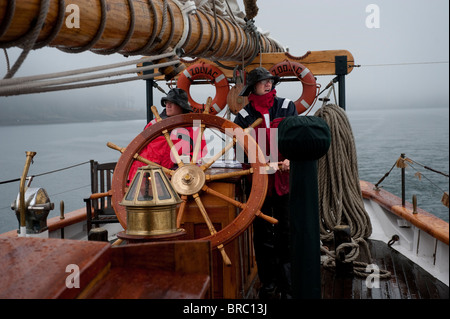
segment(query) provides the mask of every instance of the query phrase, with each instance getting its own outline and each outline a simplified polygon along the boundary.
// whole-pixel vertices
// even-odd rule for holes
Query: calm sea
[[[29,175],[38,175],[74,165],[82,164],[73,168],[35,177],[30,187],[42,187],[46,189],[55,208],[48,217],[59,216],[59,203],[64,200],[66,213],[84,206],[83,198],[89,196],[89,164],[85,163],[92,159],[102,162],[117,161],[120,155],[117,151],[109,149],[106,145],[108,140],[124,148],[143,128],[145,120],[133,121],[14,126],[0,126],[0,233],[16,228],[18,223],[14,213],[9,207],[17,196],[20,182],[1,184],[1,182],[21,177],[25,161],[25,151],[33,151],[37,152],[29,171]],[[360,178],[375,184],[389,170],[402,153],[417,162],[448,174],[449,170],[449,108],[437,108],[433,109],[386,110],[371,110],[347,111],[352,126],[357,149]],[[449,210],[440,201],[444,191],[448,191],[449,185],[448,178],[423,169],[419,164],[414,166],[423,174],[421,179],[415,176],[416,171],[410,167],[406,171],[407,188],[406,199],[410,202],[413,194],[417,194],[419,206],[445,220],[449,221]],[[400,172],[396,167],[381,185],[387,190],[401,197]]]

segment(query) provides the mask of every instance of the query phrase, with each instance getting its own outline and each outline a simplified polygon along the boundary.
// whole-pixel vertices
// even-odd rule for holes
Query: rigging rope
[[[83,162],[66,167],[39,174],[28,176],[32,179],[35,177],[37,177],[45,175],[54,173],[65,170],[80,166],[86,164],[90,163],[90,161],[85,161],[87,162]],[[20,181],[21,179],[22,178],[17,178],[15,179],[3,181],[0,181],[0,185],[3,184]]]
[[[413,65],[418,65],[437,64],[447,64],[450,62],[448,61],[431,61],[427,62],[414,62],[396,63],[376,64],[369,64],[363,65],[365,64],[354,66],[357,67],[373,67],[390,66],[394,66]]]
[[[85,81],[110,77],[119,76],[132,73],[136,73],[153,69],[165,67],[180,64],[179,59],[175,56],[175,52],[171,52],[165,54],[122,62],[101,66],[92,67],[61,72],[39,75],[0,80],[0,96],[6,96],[33,93],[45,92],[88,87],[125,82],[135,80],[139,80],[151,78],[161,75],[160,73],[155,73],[142,76],[138,76],[118,79],[93,82],[86,82]],[[146,62],[156,61],[169,57],[174,57],[172,61],[156,64],[152,64],[148,66],[136,67],[125,70],[114,71],[76,77],[69,77],[71,76],[95,72],[123,67],[129,65],[134,65]],[[85,82],[73,85],[61,85],[75,82]]]
[[[395,167],[405,169],[408,165],[416,171],[415,177],[416,175],[420,179],[423,177],[429,181],[434,187],[440,190],[443,194],[441,201],[444,205],[448,207],[448,193],[436,184],[430,179],[419,171],[413,164],[413,163],[421,166],[425,169],[430,171],[444,176],[448,178],[449,174],[436,170],[418,162],[411,159],[407,157],[399,157],[388,172],[384,174],[384,176],[374,185],[377,190],[380,184],[386,179]]]

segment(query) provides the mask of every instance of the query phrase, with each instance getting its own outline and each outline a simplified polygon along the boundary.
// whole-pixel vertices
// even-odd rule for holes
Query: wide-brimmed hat
[[[267,79],[273,79],[275,85],[280,81],[279,77],[274,75],[264,68],[262,67],[258,67],[248,73],[247,78],[247,83],[242,90],[239,95],[242,96],[248,96],[251,92],[255,84],[260,81]]]
[[[184,110],[186,110],[192,112],[193,110],[188,101],[188,97],[186,92],[183,90],[178,88],[174,88],[169,91],[166,97],[161,98],[161,103],[163,107],[165,107],[165,103],[168,101],[172,102],[178,105]]]

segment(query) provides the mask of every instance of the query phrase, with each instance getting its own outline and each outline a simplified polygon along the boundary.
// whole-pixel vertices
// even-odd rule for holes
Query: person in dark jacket
[[[277,150],[277,142],[272,135],[283,118],[290,116],[297,116],[298,114],[294,103],[288,99],[277,97],[275,87],[280,79],[264,68],[259,67],[248,73],[247,83],[240,94],[242,96],[248,96],[249,103],[237,114],[234,122],[243,128],[246,128],[259,118],[263,119],[262,123],[256,128],[256,139],[262,150],[267,156],[273,159],[275,155],[278,161],[268,164],[275,169],[275,173],[269,175],[269,183],[267,195],[261,211],[265,214],[276,218],[279,222],[273,225],[262,219],[258,218],[253,222],[254,232],[254,242],[255,254],[261,286],[259,293],[260,299],[275,298],[288,298],[290,294],[290,260],[289,217],[289,160],[282,157]],[[266,134],[265,139],[261,139],[261,134]],[[272,154],[274,148],[277,154]],[[265,141],[265,145],[260,144]]]

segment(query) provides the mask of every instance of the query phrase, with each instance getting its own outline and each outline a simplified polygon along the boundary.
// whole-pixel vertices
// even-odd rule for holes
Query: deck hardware
[[[405,207],[405,171],[406,165],[403,165],[401,168],[401,181],[402,199],[402,206]],[[403,159],[405,159],[405,155],[403,152],[401,155],[402,160]]]
[[[65,219],[64,212],[64,202],[62,199],[60,202],[60,220],[64,220]],[[64,239],[64,227],[62,227],[60,231],[61,240],[62,239]]]
[[[396,235],[393,235],[391,239],[388,243],[389,248],[390,247],[397,241],[399,241],[399,239],[400,239],[398,235],[394,234]]]
[[[413,205],[413,209],[412,213],[415,214],[417,214],[418,213],[417,208],[417,196],[415,195],[413,195],[412,200]]]
[[[353,273],[354,269],[353,262],[350,260],[346,260],[346,255],[350,253],[353,248],[348,245],[345,249],[340,249],[338,254],[336,256],[336,273],[338,277],[353,277]],[[351,231],[349,225],[338,225],[333,229],[336,252],[338,252],[338,248],[343,244],[348,244],[352,242]]]
[[[62,199],[60,202],[60,218],[61,220],[65,219],[64,212],[64,202]]]

